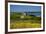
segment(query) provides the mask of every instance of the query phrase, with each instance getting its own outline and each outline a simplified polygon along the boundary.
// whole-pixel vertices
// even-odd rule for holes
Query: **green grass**
[[[24,28],[40,28],[42,26],[40,25],[42,24],[38,23],[33,22],[33,24],[30,20],[26,21],[18,20],[20,21],[17,21],[11,22],[10,27],[12,29]]]
[[[23,14],[24,18],[19,18],[23,15],[20,13],[13,12],[13,14],[11,11],[10,18],[10,28],[13,29],[25,28],[40,28],[41,27],[41,23],[40,20],[41,22],[41,17],[36,17],[34,14],[33,16],[29,15],[25,16]],[[31,20],[32,20],[32,21],[31,22]]]

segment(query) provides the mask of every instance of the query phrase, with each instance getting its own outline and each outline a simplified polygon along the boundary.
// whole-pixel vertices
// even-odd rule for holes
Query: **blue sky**
[[[41,11],[41,6],[32,6],[20,5],[10,5],[10,11],[13,12],[30,12],[28,11],[32,12],[36,12]]]

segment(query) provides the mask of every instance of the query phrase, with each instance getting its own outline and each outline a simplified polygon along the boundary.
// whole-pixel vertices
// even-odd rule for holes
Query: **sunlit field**
[[[10,27],[11,29],[15,29],[18,28],[16,29],[21,28],[40,28],[41,26],[41,24],[39,23],[34,22],[36,21],[32,22],[30,20],[26,20],[22,21],[24,20],[20,20],[18,21],[11,22]]]
[[[21,28],[19,29],[24,28],[40,28],[41,26],[41,18],[39,17],[37,17],[33,15],[23,15],[20,13],[14,13],[16,12],[10,14],[10,28],[13,29],[17,29]]]

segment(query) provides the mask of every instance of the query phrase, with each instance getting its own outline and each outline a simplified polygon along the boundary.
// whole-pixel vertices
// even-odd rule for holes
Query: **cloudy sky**
[[[34,12],[38,11],[36,12],[41,11],[41,6],[32,6],[20,5],[10,5],[10,11],[13,12],[30,12],[28,11],[32,12],[32,11]]]

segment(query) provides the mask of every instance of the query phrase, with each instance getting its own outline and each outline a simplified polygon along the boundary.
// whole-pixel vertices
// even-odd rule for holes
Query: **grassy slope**
[[[29,21],[24,21],[20,20],[22,21],[16,21],[12,22],[10,26],[12,27],[10,27],[11,29],[18,28],[40,28],[41,26],[41,24],[39,23],[32,22],[28,20]]]
[[[29,16],[25,16],[25,18],[22,18],[25,20],[18,20],[18,21],[15,19],[20,19],[21,14],[19,13],[14,13],[10,15],[10,19],[14,21],[11,21],[10,27],[11,29],[22,28],[40,28],[41,27],[40,20],[41,20],[40,17]],[[33,20],[33,21],[30,20],[34,19]],[[26,22],[26,20],[27,20],[27,21]]]

